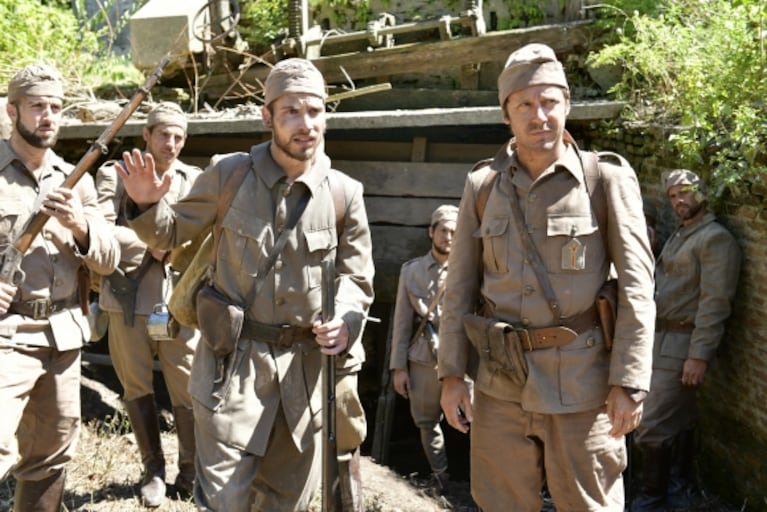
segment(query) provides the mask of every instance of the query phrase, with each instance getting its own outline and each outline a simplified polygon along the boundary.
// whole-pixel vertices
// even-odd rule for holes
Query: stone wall
[[[764,510],[767,505],[767,458],[767,409],[763,398],[767,392],[767,316],[764,309],[767,296],[767,208],[764,203],[767,190],[763,182],[725,191],[715,210],[722,223],[730,229],[740,243],[744,258],[734,310],[717,360],[708,374],[699,394],[700,416],[699,442],[700,448],[695,467],[706,489],[747,510]],[[660,236],[666,238],[675,224],[673,213],[663,195],[660,176],[673,167],[674,157],[663,149],[668,133],[657,127],[624,126],[620,129],[604,124],[593,124],[582,132],[586,148],[618,151],[629,159],[637,172],[645,195],[656,203],[660,216]]]

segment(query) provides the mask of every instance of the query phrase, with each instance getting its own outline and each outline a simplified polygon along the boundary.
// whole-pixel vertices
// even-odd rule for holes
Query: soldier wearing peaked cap
[[[123,388],[123,398],[141,456],[143,471],[140,494],[145,507],[159,507],[166,497],[165,458],[161,443],[159,419],[153,384],[155,356],[159,362],[170,397],[178,440],[178,473],[174,483],[175,490],[183,497],[192,495],[194,476],[195,440],[191,398],[188,389],[193,355],[199,339],[198,330],[172,323],[162,326],[166,317],[163,313],[175,278],[183,268],[175,268],[169,251],[155,248],[143,242],[129,226],[121,207],[128,199],[115,167],[118,162],[112,161],[102,166],[97,173],[96,182],[101,210],[108,221],[114,224],[122,255],[118,274],[101,278],[99,305],[109,316],[108,344],[115,370]],[[179,106],[171,102],[162,102],[153,107],[148,116],[142,133],[146,146],[143,154],[153,159],[157,175],[171,177],[171,187],[164,199],[173,203],[187,194],[202,171],[197,167],[185,164],[178,157],[187,139],[187,117]],[[136,283],[136,289],[131,289],[132,301],[120,297],[126,277]]]
[[[459,431],[471,434],[471,486],[474,499],[483,511],[538,512],[542,505],[541,490],[545,482],[558,510],[624,511],[622,473],[626,465],[625,435],[636,427],[641,416],[643,396],[649,388],[654,311],[652,270],[653,260],[645,227],[639,186],[633,170],[617,155],[598,156],[578,149],[564,126],[571,105],[565,71],[550,47],[532,43],[511,53],[498,79],[499,102],[513,137],[492,159],[478,164],[468,176],[460,205],[440,326],[439,376],[442,380],[441,404],[448,422]],[[618,275],[618,309],[611,349],[606,345],[595,303],[612,263]],[[464,380],[473,346],[479,357],[473,402]]]
[[[640,491],[631,504],[631,512],[643,512],[667,509],[685,509],[695,506],[696,492],[692,471],[695,453],[696,394],[725,334],[725,323],[731,313],[741,266],[741,251],[733,235],[717,221],[715,215],[707,210],[707,196],[705,184],[696,173],[685,169],[676,169],[665,178],[666,195],[680,222],[678,228],[665,243],[657,260],[655,273],[657,317],[654,338],[652,379],[650,391],[645,402],[645,414],[633,439],[642,453],[642,474]]]
[[[34,63],[18,71],[9,83],[7,111],[13,125],[10,139],[0,141],[0,249],[14,243],[33,215],[41,211],[51,216],[23,257],[20,267],[27,277],[19,284],[0,281],[0,408],[4,412],[0,425],[0,478],[15,476],[14,511],[60,512],[62,505],[66,466],[73,456],[80,429],[80,349],[90,337],[89,324],[80,306],[79,294],[88,292],[87,286],[79,286],[78,274],[84,265],[96,272],[110,273],[119,262],[119,247],[98,208],[93,179],[87,173],[72,189],[61,187],[74,168],[53,152],[62,115],[63,85],[60,74],[54,67]]]
[[[337,399],[345,412],[337,417],[339,423],[356,413],[354,424],[364,429],[364,415],[356,399],[356,373],[364,355],[360,335],[373,295],[373,264],[369,229],[360,183],[333,169],[324,148],[326,90],[323,78],[313,63],[294,57],[275,64],[265,82],[262,122],[273,131],[271,140],[250,148],[250,152],[215,156],[185,198],[172,205],[164,197],[170,180],[156,176],[153,167],[138,154],[124,154],[125,168],[117,168],[131,199],[125,207],[132,227],[149,246],[165,249],[194,238],[220,221],[220,238],[210,281],[197,296],[198,314],[203,306],[221,314],[199,316],[202,339],[195,354],[190,382],[197,437],[197,476],[194,497],[200,511],[250,511],[286,512],[306,509],[320,482],[321,427],[321,354],[336,355],[343,369],[352,369],[337,387]],[[335,319],[322,321],[321,262],[329,260],[335,263],[336,282]],[[216,219],[218,202],[228,176],[244,167],[248,170],[221,219]],[[351,456],[365,435],[347,437],[338,425],[338,451]],[[344,492],[345,510],[361,510],[361,504]],[[341,478],[355,470],[348,458],[338,464]],[[292,232],[288,226],[296,209],[304,208]],[[273,253],[282,233],[285,246]]]

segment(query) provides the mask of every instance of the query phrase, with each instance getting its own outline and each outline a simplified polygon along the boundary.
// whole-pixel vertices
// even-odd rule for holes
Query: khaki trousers
[[[660,446],[666,443],[670,444],[680,432],[693,429],[697,420],[696,397],[697,386],[681,385],[682,370],[670,370],[653,368],[650,391],[644,401],[644,410],[643,417],[636,431],[634,439],[638,446]]]
[[[108,338],[109,350],[116,373],[124,390],[123,397],[127,402],[154,393],[153,382],[154,359],[156,355],[169,393],[172,406],[192,409],[192,403],[188,389],[192,361],[195,349],[200,337],[198,331],[182,326],[178,336],[175,340],[155,341],[150,338],[147,332],[147,315],[136,315],[133,327],[124,324],[122,312],[109,312],[109,325]]]
[[[441,387],[436,368],[432,366],[409,362],[408,369],[410,380],[410,388],[409,399],[411,415],[415,424],[419,428],[421,435],[421,442],[431,469],[434,473],[440,473],[447,470],[448,462],[445,446],[444,437],[440,424],[442,417],[442,410],[440,405]]]
[[[2,416],[0,423],[0,480],[6,478],[11,472],[19,480],[40,480],[63,468],[71,459],[75,451],[80,429],[80,349],[60,351],[53,348],[24,346],[2,346],[0,350],[0,409]]]
[[[194,496],[198,510],[205,512],[290,512],[307,510],[312,497],[318,488],[321,480],[321,429],[315,433],[314,441],[303,454],[297,451],[282,410],[278,410],[267,449],[263,457],[256,456],[233,446],[222,443],[206,428],[205,422],[198,420],[211,414],[208,409],[194,401],[195,417],[195,434],[197,446],[196,476]]]
[[[558,512],[572,512],[597,511],[624,512],[624,499],[622,473],[626,466],[625,438],[616,439],[608,435],[611,426],[604,407],[587,412],[564,414],[543,414],[524,411],[519,403],[499,400],[475,390],[474,421],[471,426],[471,487],[473,497],[483,512],[540,512],[542,505],[541,489],[546,482]]]

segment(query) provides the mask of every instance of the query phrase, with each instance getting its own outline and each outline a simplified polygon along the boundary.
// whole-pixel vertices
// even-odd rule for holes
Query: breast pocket
[[[509,217],[493,217],[483,219],[479,232],[474,235],[481,237],[483,242],[483,260],[485,269],[493,273],[504,273],[508,272]]]
[[[337,247],[337,240],[335,234],[335,230],[331,228],[303,232],[306,244],[308,255],[308,265],[305,265],[307,282],[310,288],[314,288],[321,285],[321,270],[320,263],[326,257]]]
[[[271,225],[261,219],[255,217],[250,213],[231,208],[227,214],[222,224],[222,231],[221,244],[224,246],[219,248],[219,254],[225,254],[227,260],[224,264],[230,264],[239,269],[240,274],[251,278],[256,276],[262,260],[266,257],[265,242],[272,232]]]
[[[546,244],[547,249],[542,255],[548,269],[553,272],[564,272],[579,271],[593,272],[600,266],[605,256],[604,244],[600,235],[596,222],[591,213],[580,215],[569,214],[565,215],[549,215],[547,219],[546,233],[547,237]],[[582,257],[582,264],[577,260]],[[596,260],[600,265],[595,265]]]

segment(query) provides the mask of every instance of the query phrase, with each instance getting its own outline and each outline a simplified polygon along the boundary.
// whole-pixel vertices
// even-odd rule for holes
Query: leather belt
[[[563,346],[574,341],[579,334],[592,329],[599,324],[598,312],[595,306],[593,306],[581,314],[569,318],[563,319],[561,326],[555,326],[539,328],[527,328],[510,326],[511,330],[516,334],[524,350],[529,351]]]
[[[670,332],[691,334],[696,326],[686,321],[673,321],[662,318],[657,318],[655,330],[657,332]]]
[[[32,318],[36,320],[46,319],[56,312],[72,308],[77,305],[70,300],[53,301],[49,298],[42,298],[12,303],[9,311],[13,313],[24,315]]]
[[[311,327],[300,327],[289,325],[272,325],[245,319],[241,333],[241,338],[254,339],[282,347],[292,346],[296,341],[305,340],[314,336]]]

